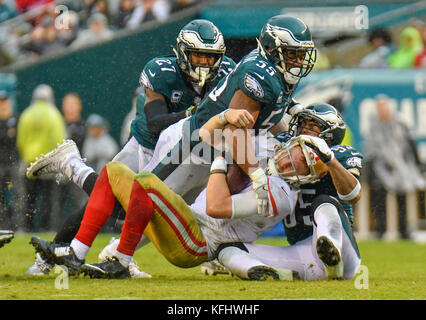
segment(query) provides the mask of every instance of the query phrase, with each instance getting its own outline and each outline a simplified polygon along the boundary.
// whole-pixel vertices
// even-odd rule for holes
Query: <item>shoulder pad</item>
[[[176,80],[177,68],[178,68],[175,59],[172,57],[158,57],[149,61],[145,66],[141,74],[139,81],[140,85],[142,85],[148,88],[153,91],[157,91],[158,84],[163,84],[172,81]]]
[[[277,103],[283,92],[283,83],[280,79],[278,72],[271,64],[257,55],[250,55],[244,59],[237,69],[243,79],[240,83],[240,87],[242,91],[250,96],[250,94],[262,102],[273,104]]]
[[[363,155],[354,148],[355,147],[344,145],[338,145],[331,147],[332,152],[333,151],[336,158],[346,169],[354,174],[354,175],[359,176],[362,168],[363,162]]]

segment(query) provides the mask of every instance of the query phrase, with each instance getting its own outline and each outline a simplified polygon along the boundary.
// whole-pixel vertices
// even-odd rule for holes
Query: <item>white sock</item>
[[[127,268],[129,265],[132,259],[132,256],[127,255],[122,253],[118,251],[117,250],[114,256],[118,259],[121,264]]]
[[[94,169],[88,166],[83,162],[79,159],[75,158],[72,158],[67,164],[67,168],[72,168],[71,172],[68,172],[71,170],[66,170],[66,174],[70,180],[71,180],[77,185],[81,188],[83,188],[84,182],[89,175],[93,172],[95,172]]]
[[[337,248],[341,251],[342,247],[342,236],[343,238],[342,230],[342,226],[337,208],[333,205],[329,203],[323,203],[315,209],[314,218],[317,226],[316,227],[317,238],[325,236],[331,240]]]
[[[69,246],[73,248],[74,252],[78,259],[82,260],[86,260],[85,259],[90,248],[90,247],[86,245],[78,240],[74,238]]]
[[[245,279],[249,279],[247,273],[250,268],[261,265],[267,265],[262,262],[247,252],[236,247],[226,247],[219,252],[218,259],[221,264],[227,268],[234,274],[241,278]]]

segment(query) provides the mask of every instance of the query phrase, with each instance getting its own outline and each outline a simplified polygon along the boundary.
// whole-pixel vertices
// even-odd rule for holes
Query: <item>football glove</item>
[[[304,108],[300,103],[293,99],[292,99],[287,109],[287,113],[291,115],[293,117],[298,113],[304,109]]]
[[[250,176],[253,183],[253,190],[255,191],[257,200],[257,215],[264,217],[270,217],[274,216],[270,214],[269,209],[268,187],[267,182],[267,176],[262,168],[257,168]]]
[[[305,136],[303,139],[304,143],[308,146],[313,149],[323,163],[328,164],[335,157],[333,152],[328,145],[323,139],[317,137],[311,136]]]

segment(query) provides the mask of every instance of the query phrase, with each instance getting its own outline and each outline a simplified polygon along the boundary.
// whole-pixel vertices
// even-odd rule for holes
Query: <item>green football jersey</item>
[[[288,89],[285,85],[282,75],[271,63],[260,55],[257,50],[253,50],[240,61],[232,72],[220,81],[216,87],[212,89],[207,98],[202,102],[194,115],[190,118],[190,128],[191,132],[200,128],[212,117],[227,109],[235,92],[240,90],[249,97],[262,103],[262,106],[254,127],[256,134],[260,131],[267,131],[281,120],[294,91],[295,85]]]
[[[175,56],[166,56],[162,57],[157,57],[149,61],[145,66],[140,77],[140,83],[147,88],[164,96],[170,113],[182,112],[191,106],[198,106],[209,90],[213,87],[235,67],[235,62],[230,58],[225,56],[223,60],[217,76],[211,83],[207,83],[201,92],[196,92],[191,83],[188,82],[185,75],[178,66]],[[138,142],[140,144],[149,149],[154,149],[159,136],[152,135],[148,129],[144,110],[145,94],[140,94],[137,99],[137,111],[135,120],[131,123],[131,132]]]
[[[323,194],[332,196],[338,200],[342,205],[347,215],[350,225],[351,226],[344,226],[348,232],[352,230],[353,226],[353,210],[352,205],[340,200],[331,178],[329,172],[326,176],[316,183],[301,185],[299,196],[295,211],[292,215],[287,216],[283,221],[288,242],[293,244],[306,238],[312,235],[313,231],[311,213],[309,209],[310,205],[316,197]],[[343,145],[337,145],[330,148],[332,149],[336,158],[342,165],[345,168],[352,173],[359,179],[362,163],[363,156],[354,147]]]

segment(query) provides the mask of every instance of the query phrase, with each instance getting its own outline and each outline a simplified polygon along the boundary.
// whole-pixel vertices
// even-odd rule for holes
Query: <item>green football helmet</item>
[[[178,64],[180,68],[189,78],[191,82],[198,86],[203,87],[206,81],[213,81],[217,75],[220,66],[226,50],[224,39],[222,34],[216,26],[210,21],[202,19],[197,19],[190,22],[182,28],[177,38],[176,48],[172,48],[176,55]],[[214,57],[214,64],[211,66],[192,64],[190,56],[192,52],[199,53],[203,53]]]
[[[322,138],[331,146],[340,144],[345,136],[346,126],[342,116],[338,110],[330,104],[322,102],[314,103],[304,108],[292,117],[289,123],[290,133],[294,136],[299,135],[303,127],[302,122],[305,120],[309,120],[313,121],[321,127],[321,130],[318,136]]]
[[[258,49],[261,55],[275,65],[275,66],[283,75],[286,82],[291,85],[297,84],[301,78],[307,76],[313,68],[316,58],[316,52],[312,37],[308,27],[304,22],[297,18],[286,15],[278,15],[269,19],[263,27],[258,39]]]

